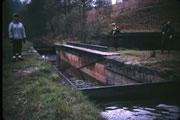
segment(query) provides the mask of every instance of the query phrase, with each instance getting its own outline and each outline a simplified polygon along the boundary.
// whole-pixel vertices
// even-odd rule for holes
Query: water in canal
[[[171,104],[164,103],[166,104],[160,103],[154,103],[146,102],[148,103],[130,102],[117,102],[117,101],[115,102],[101,103],[100,106],[102,110],[101,113],[102,116],[108,120],[179,120],[180,116],[179,111],[180,113],[180,107],[177,105]]]
[[[175,102],[173,102],[166,100],[166,102],[160,101],[156,101],[155,99],[155,102],[150,100],[146,101],[147,100],[137,101],[119,101],[115,100],[117,101],[110,101],[102,102],[102,101],[98,103],[99,102],[96,102],[97,106],[101,109],[101,115],[108,120],[180,120],[180,108],[178,103],[177,105],[177,101]],[[55,62],[56,60],[56,56],[53,54],[45,55],[41,54],[42,57],[51,62]]]

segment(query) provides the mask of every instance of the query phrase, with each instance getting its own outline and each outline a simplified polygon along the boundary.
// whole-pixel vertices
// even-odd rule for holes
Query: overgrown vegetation
[[[31,0],[31,3],[24,6],[24,8],[21,12],[21,13],[23,17],[23,21],[27,29],[27,34],[28,32],[29,36],[36,37],[40,36],[43,38],[41,39],[46,38],[48,37],[52,39],[60,40],[64,39],[81,40],[86,40],[90,32],[91,32],[95,29],[90,29],[87,23],[87,11],[93,9],[93,5],[96,5],[97,7],[101,6],[102,7],[112,3],[107,2],[105,2],[110,0],[97,0],[96,2],[92,0],[66,0],[68,1],[62,0],[50,0],[52,1],[46,0]]]
[[[14,63],[7,64],[3,66],[3,116],[5,120],[29,120],[27,119],[36,120],[101,120],[103,119],[93,103],[89,102],[87,98],[82,94],[78,91],[75,90],[70,87],[64,86],[60,83],[61,79],[55,71],[51,65],[51,64],[45,61],[41,60],[36,56],[32,54],[32,50],[28,48],[24,48],[23,55],[24,53],[24,61],[18,61]],[[30,43],[26,43],[24,47],[28,47]]]
[[[31,0],[30,4],[25,3],[20,11],[22,20],[26,30],[28,40],[38,41],[39,44],[48,43],[46,44],[51,45],[55,42],[68,41],[66,40],[86,42],[91,40],[93,35],[102,32],[107,32],[111,31],[111,23],[116,22],[121,28],[121,32],[159,32],[162,24],[168,20],[166,19],[171,19],[175,27],[175,31],[178,32],[180,27],[179,20],[180,19],[179,2],[178,0],[168,1],[170,0],[148,0],[144,1],[140,0],[126,0],[125,2],[115,5],[111,6],[111,0],[96,0],[96,2],[92,0]],[[33,40],[37,38],[40,40]]]
[[[88,11],[88,24],[97,24],[97,21],[100,21],[101,26],[100,28],[100,32],[109,32],[111,29],[111,24],[112,22],[116,22],[119,27],[120,25],[122,33],[123,32],[160,32],[161,25],[169,19],[171,19],[173,24],[175,28],[175,31],[178,32],[180,31],[180,25],[179,21],[180,17],[180,11],[179,6],[180,2],[177,0],[169,1],[171,0],[144,0],[146,1],[140,0],[128,0],[125,2],[121,3],[112,6],[112,11],[111,9],[110,17],[107,17],[105,13],[105,9],[100,9],[99,11],[95,10]]]
[[[3,17],[2,18],[2,24],[3,22],[2,27],[2,39],[3,37],[2,41],[3,45],[2,48],[3,46],[2,53],[3,63],[7,62],[9,57],[11,57],[11,53],[12,49],[10,42],[10,40],[8,38],[8,26],[10,22],[12,19],[12,13],[10,9],[10,7],[7,0],[5,0],[2,5],[2,13]]]

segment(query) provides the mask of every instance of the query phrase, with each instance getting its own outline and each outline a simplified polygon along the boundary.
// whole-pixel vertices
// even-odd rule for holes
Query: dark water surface
[[[180,116],[180,109],[179,105],[175,104],[171,102],[167,103],[167,102],[164,103],[147,101],[135,102],[128,101],[124,102],[116,101],[112,101],[110,102],[102,103],[98,104],[102,111],[101,110],[101,115],[108,120],[179,120]]]

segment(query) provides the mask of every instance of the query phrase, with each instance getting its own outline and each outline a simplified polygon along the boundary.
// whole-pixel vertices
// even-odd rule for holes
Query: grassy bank
[[[14,63],[3,65],[3,116],[5,120],[101,120],[103,119],[100,115],[99,111],[93,103],[89,102],[87,98],[78,91],[74,90],[70,87],[64,86],[60,83],[61,79],[49,63],[38,58],[29,47],[30,42],[24,45],[23,53],[25,61],[18,61]]]
[[[111,47],[110,51],[113,51],[119,53],[126,58],[131,61],[134,61],[135,63],[139,63],[145,66],[147,66],[155,69],[159,71],[166,71],[166,72],[174,74],[179,76],[180,70],[179,65],[180,67],[180,51],[171,51],[168,55],[168,53],[166,50],[164,54],[161,54],[161,51],[156,49],[155,54],[156,52],[155,57],[152,57],[152,52],[154,51],[146,50],[126,49],[120,49],[120,47],[118,51],[114,51]]]

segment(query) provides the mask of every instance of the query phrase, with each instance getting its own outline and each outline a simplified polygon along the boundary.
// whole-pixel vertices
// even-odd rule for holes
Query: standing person
[[[163,55],[164,51],[164,50],[168,50],[168,52],[169,54],[172,47],[173,43],[172,39],[174,38],[174,29],[172,25],[171,26],[171,22],[169,19],[166,24],[163,25],[161,30],[162,32],[161,48],[161,52]]]
[[[26,43],[25,42],[26,36],[24,27],[23,25],[19,20],[20,17],[19,16],[17,13],[14,13],[13,16],[13,20],[9,25],[9,34],[10,42],[12,43],[13,47],[13,53],[12,60],[13,62],[16,61],[16,57],[17,59],[22,61],[23,59],[21,55],[22,49],[22,42]]]
[[[116,36],[120,33],[120,29],[117,25],[116,27],[116,23],[112,23],[112,29],[111,34],[113,38],[113,44],[117,52],[118,44],[118,36]]]

